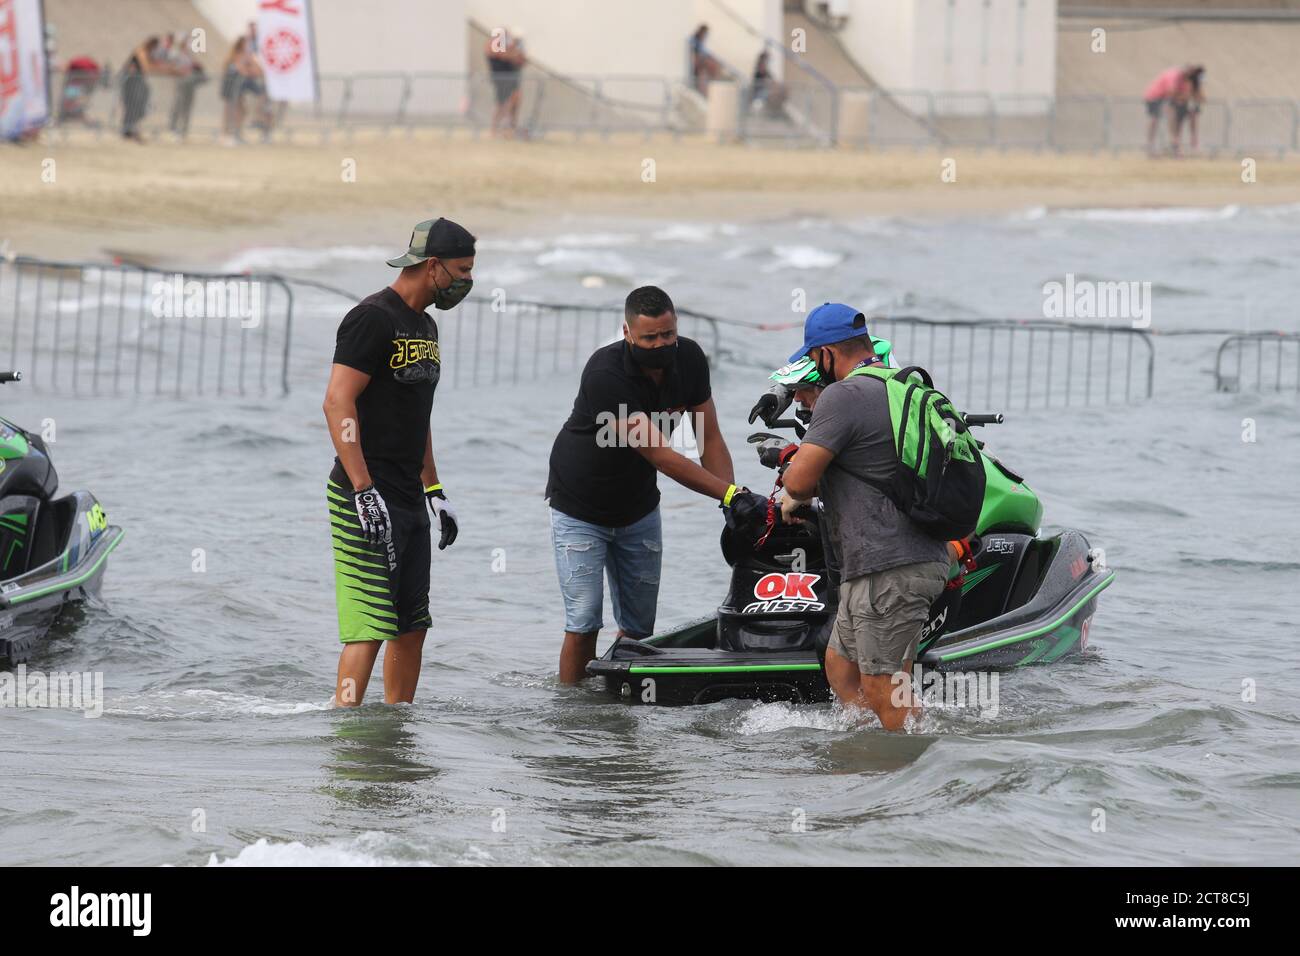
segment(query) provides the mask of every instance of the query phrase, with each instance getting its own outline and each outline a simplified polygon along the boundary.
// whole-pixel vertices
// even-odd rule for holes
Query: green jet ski
[[[91,492],[80,490],[56,497],[58,478],[42,437],[0,417],[0,662],[16,665],[26,660],[67,603],[98,595],[109,555],[122,540],[122,528],[109,524],[103,508]],[[0,383],[20,381],[20,372],[1,372]]]
[[[730,587],[715,615],[642,640],[621,638],[587,668],[614,697],[627,703],[670,705],[704,704],[728,698],[813,702],[831,699],[822,664],[837,606],[838,577],[823,542],[816,508],[799,524],[777,523],[759,547],[740,540],[725,527],[720,540],[721,556],[731,568]],[[925,669],[972,672],[1050,663],[1078,655],[1087,645],[1098,596],[1116,577],[1081,533],[1069,530],[1047,537],[1040,536],[1042,502],[1020,476],[986,451],[982,452],[987,491],[966,560],[952,567],[947,588],[932,607],[919,644],[918,663]],[[774,385],[756,404],[749,421],[761,418],[768,428],[792,428],[801,437],[810,414],[801,408],[792,419],[782,419],[797,390],[819,384],[811,361],[805,359],[772,373]],[[968,427],[1001,423],[1002,415],[963,415]],[[773,437],[759,432],[750,442]]]

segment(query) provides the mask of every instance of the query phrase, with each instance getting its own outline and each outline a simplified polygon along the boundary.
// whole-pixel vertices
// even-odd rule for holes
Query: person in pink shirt
[[[1147,111],[1150,118],[1148,132],[1148,152],[1153,154],[1155,150],[1155,137],[1162,112],[1166,103],[1172,107],[1169,127],[1172,153],[1178,153],[1180,132],[1183,121],[1191,114],[1198,110],[1204,96],[1200,92],[1200,78],[1204,71],[1204,67],[1190,66],[1186,67],[1171,67],[1161,72],[1147,87],[1144,96]],[[1196,123],[1194,115],[1191,122],[1191,145],[1196,148],[1197,132]],[[1195,110],[1190,106],[1195,99]]]

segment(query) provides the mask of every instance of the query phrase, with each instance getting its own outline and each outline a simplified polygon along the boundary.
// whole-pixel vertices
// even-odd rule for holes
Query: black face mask
[[[451,280],[450,285],[446,288],[436,288],[434,294],[434,305],[437,310],[449,310],[461,302],[469,293],[473,284],[472,279],[454,278],[440,261],[438,264]]]
[[[823,360],[828,354],[828,350],[823,348],[818,354],[814,361],[817,370],[823,382],[828,385],[836,381],[833,373],[834,367],[834,356],[830,353],[830,360],[828,365],[823,365]]]
[[[676,341],[671,344],[655,348],[644,348],[631,343],[627,343],[634,361],[641,367],[651,369],[665,369],[675,362],[678,350]]]

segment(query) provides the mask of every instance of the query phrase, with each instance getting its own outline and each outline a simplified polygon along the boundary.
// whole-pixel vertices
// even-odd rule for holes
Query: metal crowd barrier
[[[1223,341],[1216,352],[1215,369],[1216,390],[1222,392],[1264,391],[1300,393],[1300,333],[1261,332],[1249,334],[1234,335]]]
[[[0,260],[0,368],[21,369],[26,385],[40,391],[89,396],[132,394],[162,396],[287,394],[289,385],[295,281],[273,274],[178,273],[130,264],[96,264],[17,257]],[[876,316],[868,322],[873,334],[890,339],[899,364],[923,366],[961,407],[1003,409],[1061,408],[1138,402],[1154,397],[1156,339],[1147,331],[1124,326],[1031,319],[938,319],[916,316]],[[459,308],[438,316],[446,388],[515,385],[579,372],[594,350],[621,337],[621,307],[471,297]],[[1300,392],[1300,333],[1237,334],[1206,329],[1193,334],[1226,336],[1216,352],[1214,375],[1218,391]],[[680,334],[697,340],[710,359],[770,370],[788,350],[793,326],[758,326],[683,308],[678,310]],[[317,283],[306,283],[352,299],[350,293]]]
[[[92,396],[128,394],[160,395],[262,395],[289,392],[288,371],[292,327],[293,293],[280,276],[172,272],[121,264],[58,262],[20,257],[0,260],[0,367],[21,369],[25,386],[38,390]]]
[[[86,129],[98,135],[120,135],[129,105],[141,136],[231,136],[235,101],[242,112],[241,135],[245,138],[291,139],[314,135],[324,139],[357,131],[467,130],[477,135],[490,129],[498,101],[490,73],[366,73],[320,76],[318,101],[309,105],[271,104],[253,88],[241,91],[233,102],[221,99],[221,78],[134,77],[55,73],[50,82],[58,100],[50,127],[59,135]],[[1049,149],[1059,151],[1129,151],[1146,149],[1149,118],[1140,97],[996,95],[938,91],[888,90],[836,85],[800,74],[789,76],[785,108],[777,116],[752,105],[752,90],[742,89],[738,136],[747,141],[780,140],[818,145],[929,148]],[[519,128],[526,136],[543,137],[548,134],[681,133],[703,131],[704,113],[699,100],[680,80],[651,76],[557,76],[528,68],[520,78]],[[1199,151],[1208,154],[1260,152],[1282,154],[1300,151],[1300,99],[1208,100],[1198,118]],[[840,134],[846,93],[869,100],[866,133]],[[1167,146],[1167,114],[1157,126],[1157,149]]]
[[[871,334],[891,340],[899,365],[921,365],[935,377],[936,384],[962,407],[1002,409],[1059,408],[1136,402],[1153,397],[1155,350],[1150,334],[1129,327],[1041,320],[984,319],[970,320],[944,320],[904,316],[870,319]]]

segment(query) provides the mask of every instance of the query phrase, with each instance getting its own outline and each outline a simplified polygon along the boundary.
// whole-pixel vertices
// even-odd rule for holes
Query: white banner
[[[258,29],[258,57],[264,71],[268,98],[274,101],[293,102],[314,102],[317,97],[316,68],[310,12],[310,0],[259,0]]]
[[[0,0],[0,139],[16,138],[31,129],[48,122],[50,110],[41,0]]]

